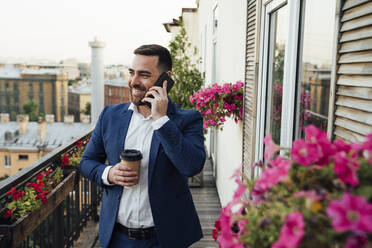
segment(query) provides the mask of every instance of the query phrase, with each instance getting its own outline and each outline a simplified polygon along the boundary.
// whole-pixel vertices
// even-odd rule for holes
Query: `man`
[[[164,47],[157,45],[144,45],[134,51],[135,56],[131,65],[129,82],[131,102],[105,107],[100,116],[81,161],[81,174],[96,183],[104,189],[100,216],[99,239],[103,247],[174,248],[185,248],[202,238],[201,227],[187,182],[187,177],[198,174],[203,168],[206,156],[203,143],[202,116],[198,111],[181,109],[169,101],[166,89],[167,82],[164,81],[163,87],[153,86],[162,72],[166,72],[171,76],[172,62],[169,51]],[[120,154],[125,149],[136,149],[141,151],[142,157],[139,174],[120,163]],[[151,102],[151,108],[140,103]],[[107,159],[109,166],[104,163]]]

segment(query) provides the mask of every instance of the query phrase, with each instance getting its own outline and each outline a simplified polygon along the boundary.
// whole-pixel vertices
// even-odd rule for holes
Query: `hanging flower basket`
[[[243,114],[243,90],[244,82],[238,81],[234,84],[230,83],[226,83],[223,85],[214,84],[210,87],[204,88],[194,93],[194,95],[190,96],[190,102],[195,105],[196,109],[200,111],[203,117],[203,124],[204,130],[211,126],[214,126],[222,129],[223,125],[227,118],[232,117],[237,124],[239,120],[242,120]]]
[[[0,219],[0,234],[3,235],[5,240],[1,241],[9,247],[15,247],[19,246],[26,237],[41,224],[43,220],[47,218],[53,211],[66,197],[74,188],[75,179],[76,175],[76,171],[71,171],[51,192],[47,194],[45,203],[39,208],[33,211],[26,214],[19,218],[13,223],[11,223],[10,218],[6,219],[4,218]],[[6,215],[5,211],[11,211],[4,209],[2,211],[2,216]]]

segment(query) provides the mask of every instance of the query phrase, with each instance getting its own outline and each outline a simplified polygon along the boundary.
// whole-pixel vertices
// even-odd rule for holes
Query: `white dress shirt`
[[[125,137],[125,142],[124,149],[136,149],[141,151],[143,157],[141,161],[140,170],[139,183],[133,186],[124,188],[121,198],[117,218],[117,222],[129,228],[145,228],[154,226],[154,224],[148,194],[148,170],[151,142],[154,131],[160,128],[169,120],[168,116],[164,116],[156,120],[152,119],[151,115],[146,118],[138,112],[137,108],[132,102],[128,109],[133,111],[126,137]],[[107,185],[113,185],[108,182],[108,171],[113,166],[107,166],[102,175],[102,180]]]

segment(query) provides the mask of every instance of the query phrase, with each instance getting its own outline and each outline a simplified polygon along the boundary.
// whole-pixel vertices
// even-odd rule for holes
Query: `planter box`
[[[6,225],[0,223],[0,243],[1,247],[10,247],[14,248],[21,244],[24,239],[34,230],[41,224],[43,220],[49,216],[53,211],[66,197],[74,188],[75,179],[76,175],[76,171],[72,171],[66,178],[59,183],[55,189],[48,194],[47,199],[48,199],[46,204],[41,206],[40,208],[20,218],[15,222],[11,224]]]

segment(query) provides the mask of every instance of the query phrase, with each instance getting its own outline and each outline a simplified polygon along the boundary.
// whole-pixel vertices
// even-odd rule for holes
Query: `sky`
[[[129,65],[133,56],[133,50],[143,44],[156,43],[167,47],[171,37],[162,24],[180,16],[182,8],[189,7],[196,7],[195,0],[89,0],[14,0],[0,2],[0,59],[45,59],[57,61],[70,58],[75,58],[79,61],[86,62],[90,61],[91,52],[88,42],[93,40],[96,35],[105,42],[104,59],[104,64],[124,64]]]

